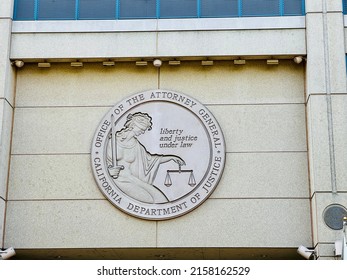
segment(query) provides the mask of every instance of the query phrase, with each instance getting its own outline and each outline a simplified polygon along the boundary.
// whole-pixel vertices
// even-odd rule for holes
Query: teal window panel
[[[161,0],[159,6],[160,4],[160,13],[159,17],[162,18],[180,18],[193,17],[197,17],[198,11],[198,9],[197,0]]]
[[[78,11],[78,19],[115,19],[116,17],[116,1],[114,0],[79,0]]]
[[[286,15],[304,15],[305,11],[304,6],[304,1],[300,0],[285,0],[283,6],[283,14]]]
[[[235,17],[239,16],[239,0],[201,0],[201,4],[200,13],[201,17]]]
[[[280,1],[278,0],[243,0],[242,3],[242,16],[280,16]]]
[[[56,20],[63,19],[67,20],[70,19],[76,19],[76,0],[39,0],[38,11],[38,19],[44,20],[47,19],[58,19]]]
[[[157,18],[157,5],[156,0],[119,0],[119,18],[123,19],[142,18]]]
[[[35,0],[16,0],[14,8],[14,19],[16,19],[18,18],[22,20],[35,20],[35,7],[36,9],[35,3],[36,5]]]

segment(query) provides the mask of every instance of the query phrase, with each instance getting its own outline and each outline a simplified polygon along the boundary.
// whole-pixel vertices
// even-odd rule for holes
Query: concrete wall
[[[342,231],[329,228],[325,223],[323,217],[324,209],[331,204],[340,204],[346,208],[346,179],[345,175],[346,147],[345,140],[347,136],[344,119],[346,118],[346,65],[344,23],[342,12],[342,1],[336,0],[331,1],[324,0],[306,1],[307,54],[306,82],[307,86],[307,116],[310,174],[310,194],[312,198],[312,212],[313,240],[319,259],[334,258],[334,241],[342,239]]]
[[[296,247],[300,244],[311,245],[310,209],[306,137],[304,83],[304,67],[289,60],[282,60],[278,66],[268,66],[264,60],[249,61],[243,66],[235,66],[229,61],[217,61],[213,67],[204,67],[197,61],[183,61],[180,66],[173,67],[165,64],[159,69],[150,66],[137,68],[133,62],[119,63],[114,67],[103,67],[101,63],[86,63],[82,69],[76,69],[65,63],[55,64],[49,69],[39,69],[36,64],[28,64],[18,71],[16,103],[12,148],[5,244],[21,248],[106,248],[228,247]],[[130,94],[158,87],[183,92],[201,101],[215,114],[225,134],[227,149],[227,162],[222,180],[213,195],[198,209],[182,217],[173,220],[157,222],[144,221],[129,216],[114,208],[100,193],[93,178],[90,167],[90,153],[92,136],[100,120],[113,104]]]
[[[131,20],[111,21],[58,21],[14,22],[13,27],[11,59],[39,60],[44,59],[55,60],[64,59],[131,58],[171,57],[228,56],[271,56],[276,55],[289,56],[306,53],[305,38],[305,17],[273,17],[271,18],[190,19]]]
[[[0,248],[4,247],[4,239],[5,219],[7,196],[7,187],[9,168],[10,151],[12,127],[12,119],[14,103],[14,97],[15,71],[12,69],[9,58],[10,54],[11,30],[12,26],[12,17],[13,5],[12,1],[1,1],[0,6],[0,86]]]

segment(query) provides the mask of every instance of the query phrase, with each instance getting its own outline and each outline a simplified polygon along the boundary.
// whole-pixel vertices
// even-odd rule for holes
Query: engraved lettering
[[[191,197],[190,201],[194,204],[198,202],[200,199],[200,193],[195,193],[193,197]]]
[[[160,208],[156,209],[148,207],[139,206],[132,203],[128,203],[128,205],[125,209],[129,210],[134,213],[137,213],[148,216],[159,216],[157,217],[178,213],[188,208],[187,204],[184,200],[184,202],[174,205],[170,207]],[[199,199],[199,194],[196,194],[196,199]]]
[[[214,147],[217,148],[222,145],[221,138],[216,136],[220,135],[219,134],[219,132],[213,120],[210,116],[204,109],[200,109],[199,111],[199,115],[201,115],[203,119],[208,126],[208,127],[210,130],[213,137],[213,139]]]
[[[99,130],[98,129],[95,145],[95,147],[100,148],[102,144],[102,142],[109,126],[111,123],[109,121],[105,120],[102,124]]]
[[[144,100],[145,98],[143,94],[139,94],[139,95],[133,97],[125,101],[127,102],[129,106],[131,106],[139,102]]]
[[[185,132],[184,131],[183,129],[177,129],[161,128],[160,130],[160,134],[163,135],[171,135],[169,136],[161,136],[159,139],[160,142],[159,147],[162,148],[190,148],[193,146],[193,142],[199,141],[198,140],[198,136],[192,135],[191,134],[185,135],[181,135]]]
[[[211,186],[212,187],[214,182],[215,182],[220,170],[221,166],[222,157],[215,157],[214,160],[213,164],[213,168],[212,168],[211,172],[210,172],[206,182],[204,183],[203,188],[206,192],[207,193],[211,192],[210,191]]]
[[[158,98],[157,99],[161,98],[170,100],[174,100],[187,106],[188,107],[193,108],[197,103],[191,99],[184,96],[180,95],[176,93],[169,92],[163,91],[159,91],[155,92],[152,92],[150,96],[150,99]],[[131,104],[131,100],[127,101],[128,102],[130,106]]]
[[[115,107],[114,112],[117,116],[118,115],[124,110],[124,108],[123,104],[120,104],[116,109]]]

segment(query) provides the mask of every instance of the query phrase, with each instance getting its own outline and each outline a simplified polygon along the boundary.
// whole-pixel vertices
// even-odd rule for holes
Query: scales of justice
[[[182,167],[179,163],[179,169],[177,170],[167,170],[167,173],[165,178],[164,185],[167,187],[171,187],[172,183],[172,179],[171,178],[170,173],[179,173],[177,174],[186,173],[190,173],[189,177],[188,184],[190,187],[194,187],[196,184],[195,178],[194,175],[193,170],[182,170],[181,167]]]

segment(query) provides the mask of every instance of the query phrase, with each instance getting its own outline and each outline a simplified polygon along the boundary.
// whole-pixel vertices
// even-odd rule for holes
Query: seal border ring
[[[91,157],[91,161],[94,178],[100,190],[110,203],[123,212],[134,217],[146,220],[152,220],[156,221],[172,219],[182,216],[191,212],[203,204],[210,196],[216,188],[220,181],[224,170],[226,158],[226,148],[223,133],[219,124],[213,115],[205,106],[195,99],[186,94],[170,90],[160,89],[156,89],[136,93],[125,98],[116,104],[104,115],[97,128],[92,141]],[[181,106],[187,109],[199,119],[207,133],[209,140],[212,144],[209,148],[211,161],[201,181],[200,185],[197,189],[185,196],[174,201],[161,204],[150,204],[141,202],[126,195],[113,183],[108,174],[107,168],[104,163],[104,153],[106,140],[111,128],[110,125],[106,125],[110,119],[111,114],[116,114],[116,122],[135,107],[154,101],[169,102]],[[172,96],[176,96],[184,97],[183,101],[168,98],[168,92]],[[201,194],[202,189],[208,181],[211,181],[211,187],[205,189],[205,193]],[[157,216],[155,211],[164,211],[172,213]],[[148,216],[141,213],[146,211],[150,213]],[[138,100],[132,105],[130,100]],[[129,208],[130,204],[134,205],[132,209]],[[213,124],[208,126],[207,121]],[[100,141],[100,134],[103,135]]]

